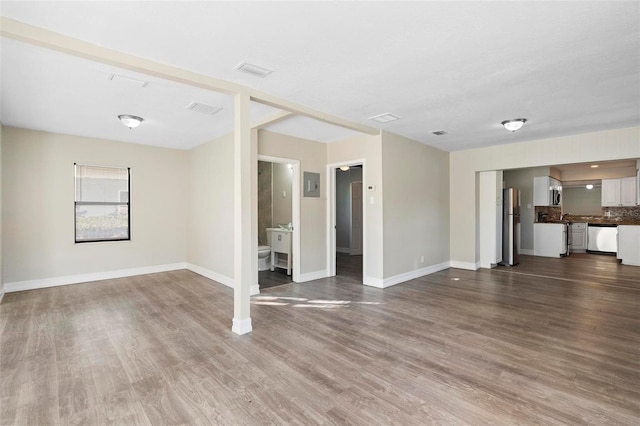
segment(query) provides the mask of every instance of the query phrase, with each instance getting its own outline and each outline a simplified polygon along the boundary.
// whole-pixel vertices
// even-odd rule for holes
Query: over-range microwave
[[[555,206],[559,206],[561,203],[561,192],[558,190],[555,189],[551,190],[551,205]]]

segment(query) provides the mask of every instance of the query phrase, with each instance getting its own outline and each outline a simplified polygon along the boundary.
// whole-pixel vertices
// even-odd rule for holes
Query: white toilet
[[[271,250],[270,246],[264,245],[260,245],[258,248],[258,271],[265,271],[270,270]]]

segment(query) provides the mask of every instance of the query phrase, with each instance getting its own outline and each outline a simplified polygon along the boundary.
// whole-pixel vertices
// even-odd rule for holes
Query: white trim
[[[202,267],[189,263],[186,264],[186,269],[205,277],[211,280],[224,285],[228,287],[233,288],[235,283],[234,279],[227,276],[223,275]]]
[[[382,279],[374,278],[368,279],[366,285],[378,288],[385,288],[428,275],[450,268],[450,262],[448,261],[442,263],[422,268]]]
[[[202,267],[189,263],[186,264],[186,269],[198,274],[213,281],[224,285],[230,288],[234,288],[235,284],[235,280],[227,276],[223,275]],[[250,296],[258,295],[260,292],[259,285],[252,285],[250,289]]]
[[[318,270],[320,271],[316,271],[308,273],[300,274],[299,280],[295,282],[306,282],[324,278],[326,278],[329,276],[326,270]]]
[[[245,319],[241,319],[233,318],[232,330],[235,334],[242,335],[246,334],[252,331],[252,322],[250,317]]]
[[[379,278],[366,276],[363,279],[363,284],[369,286],[379,288],[381,289],[384,288],[384,280]]]
[[[526,249],[519,249],[519,254],[526,255],[534,255],[534,250]]]
[[[187,264],[183,262],[180,263],[168,264],[109,271],[85,274],[23,281],[9,283],[5,283],[5,292],[13,292],[37,289],[51,287],[75,284],[140,275],[186,269],[187,269]]]
[[[450,267],[452,268],[470,270],[477,270],[481,267],[479,262],[473,263],[469,262],[453,261],[454,260],[450,261]]]
[[[350,248],[346,247],[336,247],[336,251],[337,253],[341,253],[350,254]]]

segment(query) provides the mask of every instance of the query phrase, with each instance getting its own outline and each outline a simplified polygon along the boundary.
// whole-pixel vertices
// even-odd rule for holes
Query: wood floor
[[[252,298],[253,333],[242,336],[231,334],[232,290],[186,270],[92,283],[7,294],[0,308],[0,425],[97,424],[220,424],[227,425],[294,424],[419,425],[432,424],[513,425],[546,424],[640,425],[640,268],[620,265],[610,259],[574,256],[564,259],[523,258],[518,267],[476,271],[450,269],[383,290],[367,287],[339,277],[271,288]]]

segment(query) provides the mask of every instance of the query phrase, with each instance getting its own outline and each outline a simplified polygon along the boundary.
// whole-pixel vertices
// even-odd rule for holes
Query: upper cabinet
[[[635,206],[637,203],[636,190],[636,177],[626,177],[628,178],[614,179],[602,179],[602,207]]]
[[[560,194],[562,191],[562,183],[558,180],[548,176],[541,176],[539,177],[534,177],[534,206],[557,206],[560,204],[559,199],[554,200],[554,194]]]

